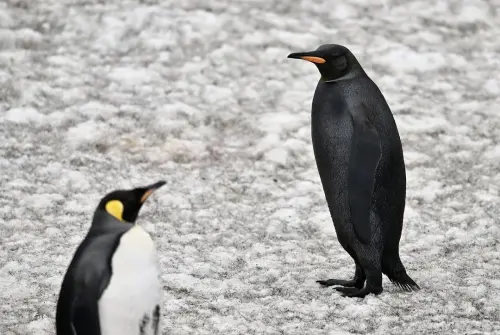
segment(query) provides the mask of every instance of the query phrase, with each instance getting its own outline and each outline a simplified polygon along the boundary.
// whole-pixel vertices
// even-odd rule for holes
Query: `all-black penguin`
[[[317,85],[312,104],[311,129],[314,155],[325,195],[339,242],[355,261],[356,268],[353,280],[328,279],[316,281],[323,286],[340,285],[335,289],[350,297],[363,297],[370,293],[377,294],[382,292],[382,272],[394,283],[407,291],[419,289],[418,285],[408,276],[399,256],[399,244],[402,230],[406,191],[405,165],[400,137],[393,115],[383,95],[376,84],[370,79],[350,50],[341,45],[326,44],[311,52],[291,53],[288,58],[302,59],[314,63],[322,76]]]
[[[148,186],[127,190],[117,190],[106,195],[97,206],[90,229],[75,253],[63,280],[57,304],[56,319],[56,335],[159,335],[162,298],[159,264],[155,247],[149,234],[135,222],[142,205],[155,190],[164,185],[164,180]]]

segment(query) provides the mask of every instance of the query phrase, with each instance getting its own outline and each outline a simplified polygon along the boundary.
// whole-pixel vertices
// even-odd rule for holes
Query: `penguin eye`
[[[118,200],[112,200],[107,202],[105,208],[108,213],[113,216],[117,219],[121,221],[123,221],[123,216],[124,206],[122,202]]]
[[[332,62],[335,67],[340,70],[344,70],[347,66],[347,62],[346,57],[342,56],[334,58]]]

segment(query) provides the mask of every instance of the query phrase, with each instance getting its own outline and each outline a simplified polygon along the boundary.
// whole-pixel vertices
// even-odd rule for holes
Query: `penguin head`
[[[136,188],[128,190],[116,190],[106,195],[100,202],[98,206],[98,210],[103,210],[117,219],[124,222],[133,223],[136,221],[139,212],[143,204],[150,195],[157,189],[166,184],[166,181],[160,181],[148,186]]]
[[[302,52],[292,53],[286,58],[302,59],[314,63],[317,67],[321,75],[321,80],[327,82],[336,80],[346,76],[347,75],[356,70],[362,70],[357,60],[348,48],[337,44],[326,44],[318,47],[316,50],[308,52]]]

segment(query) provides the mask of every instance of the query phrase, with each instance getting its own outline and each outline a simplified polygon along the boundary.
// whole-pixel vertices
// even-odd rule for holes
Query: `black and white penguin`
[[[141,207],[148,197],[157,189],[164,185],[164,180],[148,186],[127,190],[117,190],[106,195],[100,202],[95,212],[91,226],[86,236],[76,251],[64,277],[57,304],[56,319],[56,335],[159,335],[162,304],[162,288],[160,282],[160,268],[155,246],[149,234],[135,222]]]
[[[311,52],[292,53],[287,57],[306,60],[315,64],[321,75],[312,101],[311,128],[314,153],[322,185],[339,242],[355,261],[356,268],[353,280],[330,279],[317,281],[324,286],[341,285],[337,290],[350,297],[363,297],[370,293],[377,294],[382,292],[382,272],[397,285],[408,291],[419,289],[418,285],[408,276],[399,256],[399,244],[402,230],[405,205],[406,185],[405,167],[401,141],[393,115],[383,95],[377,86],[367,75],[360,64],[350,50],[341,45],[326,44]]]

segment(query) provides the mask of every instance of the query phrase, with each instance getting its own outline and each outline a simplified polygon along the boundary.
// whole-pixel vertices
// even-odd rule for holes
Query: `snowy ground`
[[[53,335],[56,298],[63,275],[74,250],[87,230],[93,210],[101,195],[113,189],[146,184],[164,178],[169,184],[156,193],[144,208],[140,220],[154,236],[161,256],[165,297],[164,333],[179,334],[500,334],[500,247],[499,240],[500,78],[500,3],[496,0],[443,1],[357,0],[346,1],[210,0],[155,1],[147,0],[5,0],[0,2],[0,163],[0,334]],[[407,205],[401,251],[407,270],[423,289],[416,293],[403,293],[384,279],[384,294],[362,300],[343,298],[333,290],[318,288],[315,279],[353,276],[354,264],[337,242],[316,169],[310,139],[310,105],[318,74],[312,64],[285,59],[289,52],[307,50],[332,42],[349,46],[384,93],[393,110],[403,141],[408,176]]]

